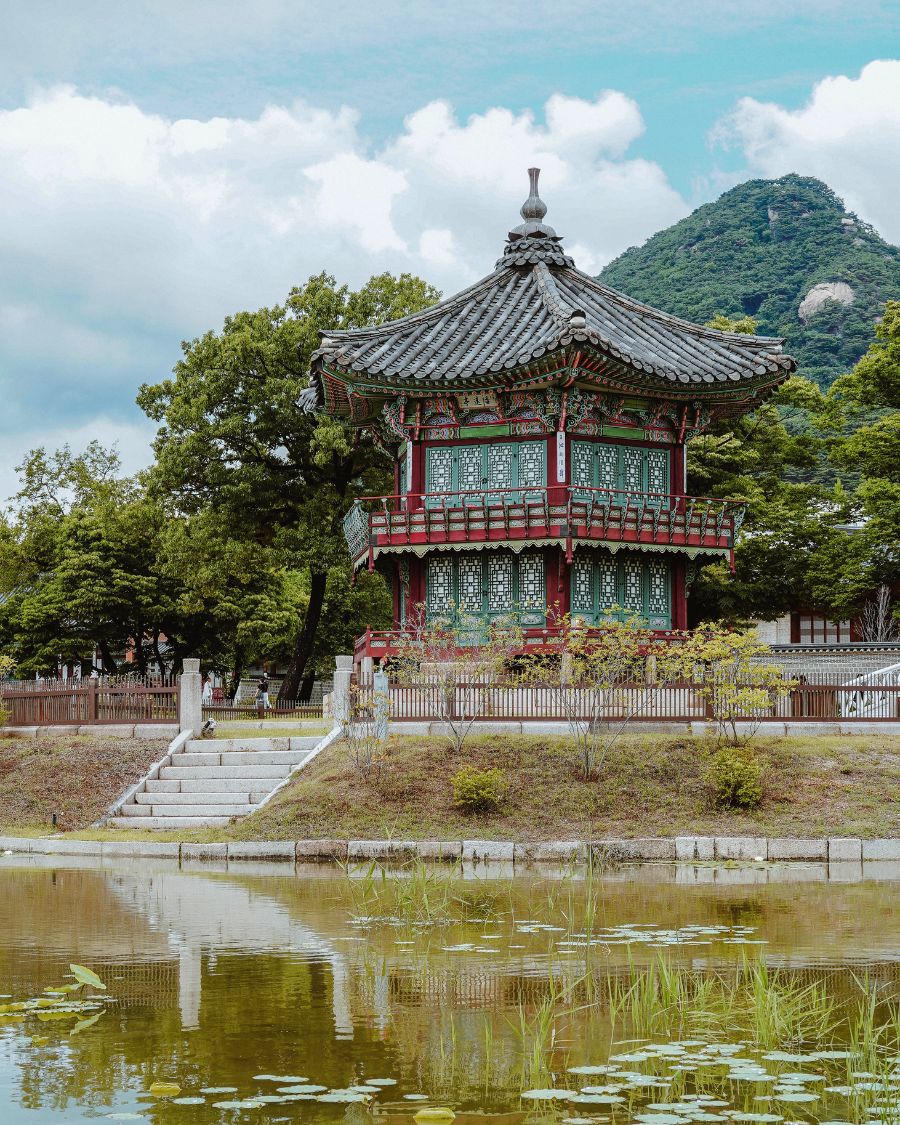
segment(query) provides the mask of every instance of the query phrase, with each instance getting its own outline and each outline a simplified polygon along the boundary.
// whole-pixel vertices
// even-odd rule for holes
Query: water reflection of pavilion
[[[329,905],[327,892],[340,889],[333,872],[261,875],[245,870],[180,869],[174,865],[146,863],[94,866],[81,859],[50,858],[16,863],[28,886],[13,908],[0,909],[0,946],[27,950],[52,965],[43,976],[50,977],[74,958],[107,969],[118,997],[126,1002],[177,1005],[185,1030],[199,1026],[204,966],[222,953],[286,955],[327,966],[331,981],[330,1005],[336,1034],[352,1035],[354,1021],[387,1028],[401,1013],[485,1009],[501,1012],[541,1001],[547,993],[550,943],[496,956],[448,951],[457,941],[471,940],[471,934],[433,935],[412,947],[395,944],[399,933],[376,930],[348,941],[348,903],[340,898]],[[764,925],[773,943],[765,948],[767,960],[809,980],[827,978],[835,990],[852,987],[852,972],[898,983],[900,953],[890,891],[876,899],[860,885],[840,910],[826,885],[771,888],[767,909],[761,908],[750,888],[716,888],[691,902],[682,884],[647,881],[639,892],[615,879],[605,884],[611,920],[626,917],[668,918],[673,925],[702,920],[701,916]],[[741,954],[735,947],[701,947],[677,951],[684,963],[702,969],[723,965]],[[594,950],[608,972],[625,972],[630,958],[640,965],[657,955],[651,948],[607,950]],[[585,974],[583,950],[552,959],[555,977],[576,980]],[[53,917],[77,918],[74,929],[52,926]]]
[[[127,1002],[152,1002],[154,1006],[176,993],[183,1029],[198,1027],[202,990],[203,957],[213,958],[225,950],[243,955],[261,953],[294,954],[303,960],[327,963],[332,975],[332,1011],[337,1034],[352,1033],[348,991],[348,965],[343,952],[300,918],[283,901],[264,891],[265,880],[247,881],[213,872],[182,871],[177,866],[148,864],[86,867],[84,861],[55,858],[30,862],[21,874],[28,884],[12,909],[0,910],[0,947],[31,950],[30,964],[45,962],[47,975],[57,972],[73,959],[72,930],[54,927],[53,917],[76,919],[77,959],[103,970],[113,983],[117,997]],[[34,948],[35,935],[40,935],[40,950]]]

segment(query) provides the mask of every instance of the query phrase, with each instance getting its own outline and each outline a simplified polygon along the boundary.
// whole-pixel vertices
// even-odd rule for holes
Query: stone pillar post
[[[192,731],[194,735],[199,735],[202,727],[202,687],[199,659],[188,658],[183,660],[182,672],[179,682],[179,727],[181,732]]]
[[[336,659],[336,663],[331,700],[331,713],[336,725],[343,725],[350,717],[350,688],[353,669],[353,657],[348,655],[338,655]]]
[[[387,741],[389,728],[389,678],[386,672],[379,671],[374,674],[373,681],[375,724],[375,737],[382,742]]]

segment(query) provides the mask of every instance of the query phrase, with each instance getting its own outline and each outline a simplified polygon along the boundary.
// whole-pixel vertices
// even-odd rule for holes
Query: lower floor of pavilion
[[[684,554],[627,549],[577,548],[568,560],[561,545],[523,548],[519,553],[508,549],[433,551],[421,556],[411,553],[384,557],[378,562],[393,586],[395,628],[402,628],[413,613],[432,619],[444,619],[455,614],[485,622],[515,619],[525,630],[540,629],[568,614],[592,627],[616,614],[637,616],[651,630],[663,632],[687,628],[687,594],[695,563]]]

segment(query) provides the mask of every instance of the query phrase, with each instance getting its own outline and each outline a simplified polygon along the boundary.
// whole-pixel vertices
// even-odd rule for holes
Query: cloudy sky
[[[29,447],[117,441],[127,469],[146,464],[152,428],[133,404],[139,383],[164,377],[178,358],[180,341],[219,325],[230,311],[274,303],[310,274],[326,269],[354,286],[383,269],[415,271],[449,292],[490,270],[527,190],[526,167],[538,163],[549,216],[580,266],[592,270],[743,178],[796,172],[822,177],[886,237],[900,243],[900,4],[895,0],[560,0],[435,2],[322,0],[0,0],[0,500],[15,490],[14,466]]]

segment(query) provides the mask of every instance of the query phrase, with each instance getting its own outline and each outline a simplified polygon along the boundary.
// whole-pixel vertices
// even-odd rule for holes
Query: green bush
[[[713,790],[717,806],[724,809],[754,809],[760,804],[763,794],[762,776],[763,770],[759,760],[746,748],[726,746],[715,751],[711,758],[707,772],[707,779]]]
[[[463,766],[452,778],[454,806],[467,813],[495,811],[502,805],[506,797],[508,785],[505,774],[497,768],[482,770],[469,766]]]

